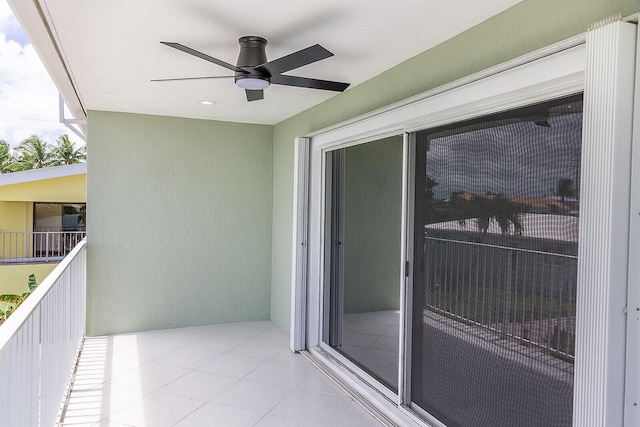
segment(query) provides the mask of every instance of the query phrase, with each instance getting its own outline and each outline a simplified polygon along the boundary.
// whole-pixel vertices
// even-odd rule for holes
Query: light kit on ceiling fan
[[[263,99],[263,90],[268,88],[272,84],[325,90],[341,92],[348,88],[349,84],[345,83],[286,75],[282,73],[331,57],[333,54],[318,44],[271,61],[267,60],[265,48],[268,40],[258,36],[244,36],[239,39],[240,51],[237,62],[235,66],[226,62],[210,56],[176,42],[160,42],[165,45],[221,66],[235,72],[233,76],[220,76],[165,79],[157,79],[152,81],[192,80],[228,77],[234,77],[236,85],[245,90],[248,102]]]
[[[236,78],[236,85],[241,88],[248,90],[263,90],[269,87],[270,83],[268,80],[259,78],[251,77],[243,77],[241,78]]]

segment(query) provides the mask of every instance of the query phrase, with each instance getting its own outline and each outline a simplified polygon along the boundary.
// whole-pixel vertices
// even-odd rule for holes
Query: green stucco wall
[[[584,32],[590,24],[617,13],[627,16],[640,10],[640,0],[525,0],[502,13],[435,47],[317,106],[274,126],[273,157],[273,232],[271,283],[271,319],[285,331],[290,330],[291,242],[293,175],[293,142],[295,138],[418,94],[570,37]]]
[[[121,113],[90,111],[88,119],[88,208],[87,287],[87,333],[92,335],[217,323],[269,319],[270,291],[272,200],[272,127]]]

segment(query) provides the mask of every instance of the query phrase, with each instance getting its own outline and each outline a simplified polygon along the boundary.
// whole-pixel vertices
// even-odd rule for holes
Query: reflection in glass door
[[[326,157],[325,234],[325,283],[323,341],[392,390],[398,387],[401,262],[400,254],[402,203],[402,137],[398,136],[328,152]]]
[[[413,409],[436,418],[448,426],[568,426],[572,424],[573,382],[576,328],[576,293],[582,121],[582,96],[576,96],[475,120],[416,133],[414,241],[410,394]]]

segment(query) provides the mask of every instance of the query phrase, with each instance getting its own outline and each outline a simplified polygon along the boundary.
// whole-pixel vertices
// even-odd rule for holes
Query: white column
[[[627,333],[627,350],[625,404],[625,425],[640,425],[640,261],[640,211],[640,55],[636,54],[636,65],[633,138],[632,158],[630,222],[629,234],[630,238],[629,255],[630,262],[629,267]],[[637,49],[640,44],[640,34],[638,35]]]
[[[630,23],[616,21],[596,24],[588,31],[586,43],[587,51],[585,78],[584,107],[578,272],[577,329],[574,398],[574,426],[622,426],[624,409],[627,281],[629,237],[629,206],[631,163],[631,144],[636,34],[636,26]]]

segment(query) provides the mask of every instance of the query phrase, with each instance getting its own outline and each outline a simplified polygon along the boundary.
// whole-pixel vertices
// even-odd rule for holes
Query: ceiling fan
[[[189,77],[185,78],[163,79],[156,79],[151,81],[168,81],[234,77],[236,86],[245,89],[247,100],[254,101],[263,99],[263,90],[274,84],[342,92],[350,85],[346,83],[286,75],[282,73],[331,57],[333,54],[318,44],[309,47],[274,60],[268,61],[265,53],[266,39],[256,36],[244,36],[239,39],[240,51],[236,66],[205,54],[176,42],[160,42],[165,45],[221,66],[234,72],[234,76]]]

